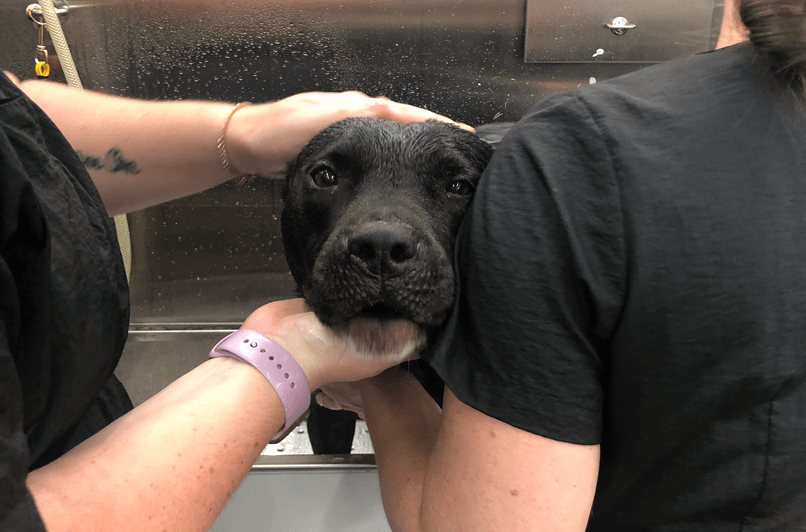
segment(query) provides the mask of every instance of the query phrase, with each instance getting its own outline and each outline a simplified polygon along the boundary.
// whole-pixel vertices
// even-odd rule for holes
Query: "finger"
[[[337,402],[331,398],[326,394],[322,392],[318,392],[315,397],[316,402],[321,406],[327,408],[331,410],[342,410],[342,409],[338,402]]]
[[[421,108],[395,102],[382,97],[378,97],[375,104],[370,108],[370,112],[375,113],[378,117],[405,123],[433,119],[451,124],[471,132],[475,132],[475,129],[468,125],[463,123],[457,122],[445,116]]]

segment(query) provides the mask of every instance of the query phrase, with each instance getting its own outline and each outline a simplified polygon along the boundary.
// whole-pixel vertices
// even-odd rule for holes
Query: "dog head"
[[[321,132],[302,150],[287,177],[281,223],[285,255],[299,292],[321,321],[349,341],[360,352],[376,356],[399,356],[423,347],[430,331],[445,321],[454,299],[453,251],[455,235],[482,172],[492,154],[492,146],[475,135],[454,126],[437,121],[403,124],[379,119],[357,118],[340,121]]]

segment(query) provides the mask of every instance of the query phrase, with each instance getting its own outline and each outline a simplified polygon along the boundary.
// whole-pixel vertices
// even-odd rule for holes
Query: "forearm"
[[[194,101],[143,101],[109,96],[75,89],[55,83],[34,80],[21,83],[23,91],[43,108],[83,157],[100,192],[109,215],[127,212],[204,190],[233,177],[222,165],[218,139],[233,108],[232,104]],[[226,128],[226,156],[233,168],[241,173],[275,177],[283,175],[298,153],[313,136],[332,123],[348,117],[374,117],[404,122],[432,119],[450,121],[444,117],[419,108],[353,92],[337,93],[300,93],[278,101],[244,107],[232,116]]]
[[[27,484],[50,532],[81,531],[184,531],[207,530],[270,439],[286,420],[284,407],[278,395],[263,375],[248,364],[228,358],[217,358],[206,362],[173,383],[151,399],[54,462],[28,475]],[[300,298],[267,304],[251,314],[243,324],[245,328],[261,331],[293,355],[306,377],[305,394],[328,383],[365,379],[389,368],[390,361],[368,359],[355,355],[315,318]]]
[[[139,209],[210,188],[232,177],[222,166],[217,145],[222,126],[232,108],[232,104],[191,101],[145,101],[109,96],[94,92],[78,90],[57,83],[34,80],[21,83],[22,89],[50,116],[85,162],[110,215]]]
[[[360,384],[365,416],[375,451],[384,506],[391,528],[396,532],[421,531],[421,515],[425,475],[436,440],[441,417],[441,409],[413,377],[395,369]]]
[[[252,367],[229,358],[221,358],[204,363],[131,412],[53,463],[31,473],[28,478],[28,484],[49,532],[110,530],[122,531],[207,530],[271,437],[284,421],[284,412],[278,396],[263,376]]]

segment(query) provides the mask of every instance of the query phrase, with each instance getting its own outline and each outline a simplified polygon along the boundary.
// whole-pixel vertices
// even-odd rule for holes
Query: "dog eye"
[[[465,179],[454,179],[448,183],[447,192],[458,195],[469,195],[473,193],[476,187],[469,181]]]
[[[334,172],[328,167],[317,167],[311,174],[313,180],[316,185],[321,188],[333,187],[337,185],[337,179]]]

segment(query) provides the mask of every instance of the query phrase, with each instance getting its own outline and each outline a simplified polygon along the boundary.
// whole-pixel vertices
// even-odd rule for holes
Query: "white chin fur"
[[[422,328],[413,322],[406,320],[380,320],[369,318],[356,318],[351,320],[349,326],[343,333],[347,342],[351,349],[367,357],[381,357],[399,361],[407,359],[416,351],[423,348],[426,342],[426,335]]]

